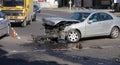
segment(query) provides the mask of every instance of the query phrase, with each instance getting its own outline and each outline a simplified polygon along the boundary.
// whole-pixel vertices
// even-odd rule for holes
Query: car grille
[[[19,16],[20,13],[22,13],[22,10],[16,10],[18,11],[14,10],[6,10],[8,11],[4,10],[2,12],[6,14],[4,15],[11,16]]]

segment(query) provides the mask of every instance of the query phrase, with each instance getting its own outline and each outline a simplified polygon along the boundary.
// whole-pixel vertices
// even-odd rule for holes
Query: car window
[[[90,14],[90,13],[78,12],[72,14],[67,18],[71,19],[80,20],[82,23]]]
[[[92,20],[92,22],[96,22],[100,21],[99,14],[97,13],[93,14],[89,19],[90,20]]]
[[[79,13],[76,13],[72,14],[69,18],[77,20],[79,20]]]
[[[106,13],[100,13],[100,15],[101,21],[108,20],[112,20],[114,18],[112,16]]]

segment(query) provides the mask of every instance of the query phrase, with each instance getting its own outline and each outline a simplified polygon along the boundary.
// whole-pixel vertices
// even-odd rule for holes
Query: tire
[[[70,32],[69,30],[66,38],[68,42],[70,42],[74,43],[79,41],[81,37],[81,35],[79,31],[75,30],[70,30]]]
[[[113,27],[111,31],[110,36],[112,39],[118,38],[119,36],[119,32],[120,34],[119,29],[118,27]]]
[[[32,18],[28,23],[29,25],[32,24]]]
[[[32,21],[36,21],[36,16],[35,14],[32,20]]]
[[[22,28],[23,27],[26,27],[27,26],[27,22],[25,21],[21,23]]]

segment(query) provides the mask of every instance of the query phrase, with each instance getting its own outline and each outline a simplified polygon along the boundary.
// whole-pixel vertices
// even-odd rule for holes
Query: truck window
[[[3,0],[3,6],[11,6],[9,7],[13,6],[11,7],[20,6],[24,6],[24,0]]]

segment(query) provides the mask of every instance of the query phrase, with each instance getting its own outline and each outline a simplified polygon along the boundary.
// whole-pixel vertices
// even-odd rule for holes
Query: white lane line
[[[20,53],[33,52],[45,52],[47,50],[43,49],[41,50],[30,50],[32,51],[28,50],[30,51],[26,50],[13,50],[9,52],[11,53]]]
[[[27,52],[29,51],[24,51],[12,50],[14,51],[10,51],[10,53],[20,53]]]
[[[113,46],[101,46],[101,48],[105,49],[106,48],[113,48]]]

